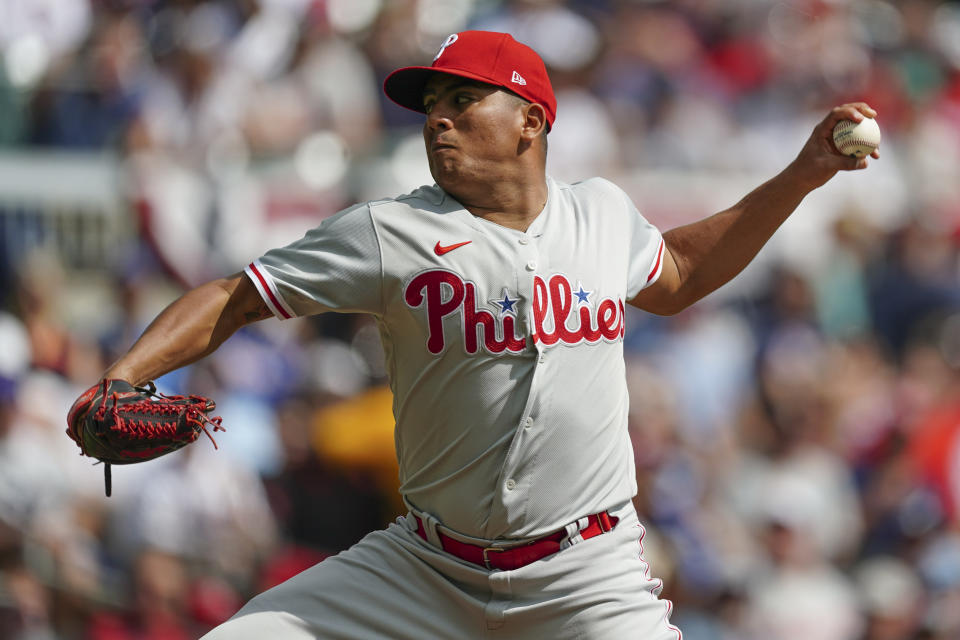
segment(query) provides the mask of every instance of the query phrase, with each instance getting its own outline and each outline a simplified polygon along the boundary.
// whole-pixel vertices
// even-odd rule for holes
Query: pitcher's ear
[[[525,138],[531,140],[538,138],[541,134],[547,130],[548,125],[546,109],[542,105],[535,103],[529,103],[524,106],[524,121],[521,135]]]

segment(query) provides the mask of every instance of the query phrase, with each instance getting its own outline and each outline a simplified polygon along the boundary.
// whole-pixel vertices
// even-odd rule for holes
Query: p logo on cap
[[[553,127],[556,111],[556,99],[543,61],[533,49],[517,41],[507,33],[480,31],[466,31],[449,35],[444,41],[430,66],[416,66],[397,69],[386,78],[383,86],[385,94],[394,102],[404,107],[424,114],[423,97],[424,86],[432,74],[439,72],[479,81],[504,88],[529,101],[543,106],[546,111],[548,126]]]
[[[446,48],[455,43],[458,39],[459,35],[455,33],[448,36],[447,38],[441,46],[433,60],[434,64],[438,60],[443,53]]]

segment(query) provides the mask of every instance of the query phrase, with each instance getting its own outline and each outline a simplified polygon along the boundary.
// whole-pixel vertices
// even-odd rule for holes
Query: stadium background
[[[560,99],[547,170],[566,181],[602,174],[625,188],[646,216],[664,230],[723,208],[786,165],[829,105],[862,98],[877,108],[884,136],[881,160],[812,194],[742,277],[678,317],[658,318],[630,313],[626,341],[641,519],[647,523],[646,553],[676,604],[675,620],[689,640],[960,638],[960,264],[960,3],[925,0],[552,1],[548,0],[0,0],[0,638],[191,639],[227,617],[247,598],[388,522],[403,510],[397,499],[390,404],[375,327],[362,317],[332,315],[282,323],[269,320],[240,332],[210,359],[159,381],[166,392],[198,391],[217,399],[228,433],[152,463],[114,469],[114,498],[103,497],[102,476],[64,434],[66,408],[170,301],[188,286],[238,270],[268,247],[286,243],[343,206],[429,184],[417,116],[386,102],[378,87],[391,68],[428,61],[446,34],[466,28],[510,31],[544,55]]]

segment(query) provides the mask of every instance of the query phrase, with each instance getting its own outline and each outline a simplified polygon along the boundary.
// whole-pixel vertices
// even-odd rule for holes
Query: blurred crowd
[[[748,188],[785,166],[830,105],[864,99],[879,111],[882,156],[867,172],[841,176],[809,198],[742,278],[675,318],[628,313],[626,348],[644,550],[675,606],[673,620],[690,640],[946,640],[960,637],[960,3],[931,0],[569,0],[0,0],[0,155],[38,154],[115,163],[125,231],[100,264],[72,265],[65,238],[34,233],[23,207],[0,192],[0,451],[0,637],[13,639],[156,640],[194,638],[232,614],[250,596],[335,553],[405,511],[396,493],[391,407],[377,330],[366,317],[333,314],[283,323],[271,319],[243,330],[208,359],[158,380],[160,391],[201,393],[216,398],[228,432],[151,463],[114,468],[114,496],[104,497],[102,475],[63,433],[68,406],[183,288],[239,269],[266,249],[293,240],[324,217],[356,201],[391,196],[429,182],[417,115],[388,103],[378,88],[389,70],[407,64],[427,64],[446,34],[467,28],[508,31],[542,53],[560,102],[547,171],[567,182],[601,174],[626,188],[646,216],[663,230],[728,206]]]

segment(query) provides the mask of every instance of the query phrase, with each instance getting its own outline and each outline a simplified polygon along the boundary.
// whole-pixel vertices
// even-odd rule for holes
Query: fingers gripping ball
[[[851,157],[862,158],[870,154],[879,146],[881,139],[880,129],[875,119],[864,116],[862,121],[858,123],[851,120],[842,120],[833,127],[833,140],[838,152]]]
[[[129,464],[150,460],[179,449],[195,441],[201,432],[205,433],[216,446],[208,426],[214,431],[222,431],[221,417],[207,417],[216,406],[212,400],[199,396],[168,396],[157,392],[152,382],[145,387],[135,387],[122,380],[105,380],[89,389],[76,400],[67,417],[67,433],[80,448],[83,455],[95,458],[104,463],[106,496],[111,495],[111,479],[110,468],[112,464]]]

